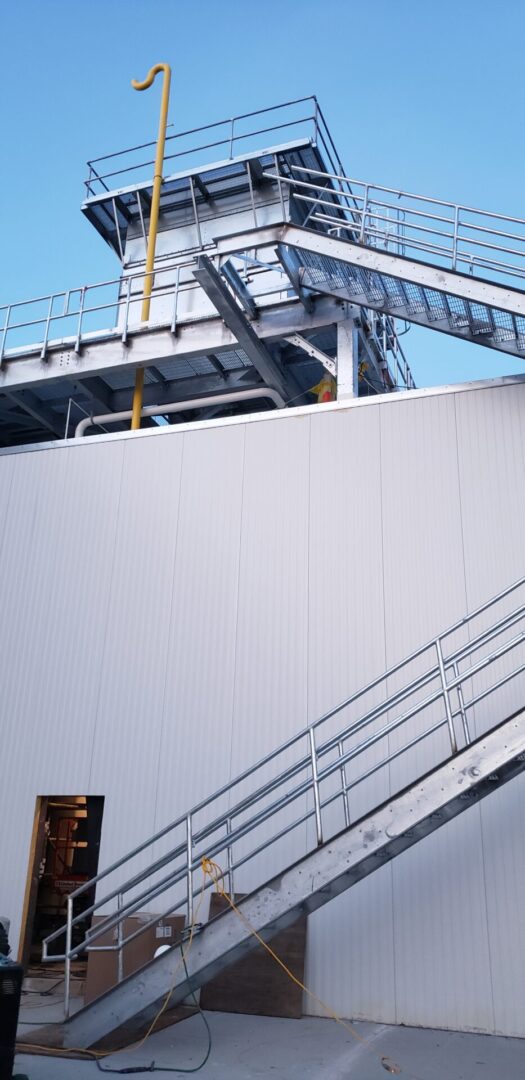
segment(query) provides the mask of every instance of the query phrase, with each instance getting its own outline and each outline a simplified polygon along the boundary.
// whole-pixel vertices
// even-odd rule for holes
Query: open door
[[[41,964],[41,944],[43,939],[64,924],[66,917],[67,896],[84,882],[97,875],[104,800],[102,796],[78,796],[50,795],[37,798],[31,846],[19,952],[19,960],[26,967]],[[78,899],[75,916],[92,905],[95,890],[89,890]],[[90,917],[78,924],[78,933],[84,933],[90,921]],[[63,952],[65,940],[61,938],[55,943],[57,953]]]

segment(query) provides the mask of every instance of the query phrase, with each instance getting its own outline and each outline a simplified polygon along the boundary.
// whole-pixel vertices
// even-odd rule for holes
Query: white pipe
[[[226,404],[263,398],[267,398],[273,401],[277,408],[284,408],[286,403],[279,393],[270,387],[259,388],[206,397],[198,398],[181,402],[174,402],[166,405],[160,404],[144,407],[141,412],[141,416],[161,415],[181,412],[189,409]],[[81,420],[75,430],[75,438],[83,437],[87,429],[92,426],[109,424],[115,422],[129,420],[132,415],[132,410],[117,412],[88,417]]]

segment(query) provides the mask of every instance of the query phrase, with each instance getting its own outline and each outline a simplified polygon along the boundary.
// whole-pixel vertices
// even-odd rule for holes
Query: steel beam
[[[365,363],[369,364],[371,368],[377,384],[375,388],[379,393],[387,389],[385,384],[384,373],[388,376],[387,371],[383,372],[379,358],[374,349],[372,342],[366,333],[363,327],[359,326],[357,329],[358,337],[358,356],[359,362],[366,357]]]
[[[157,384],[145,384],[144,389],[144,405],[159,405],[159,408],[174,401],[187,401],[197,397],[213,396],[219,393],[223,394],[228,391],[261,388],[261,384],[252,368],[244,369],[230,372],[222,377],[217,374],[191,377],[171,380],[164,387]],[[120,412],[129,408],[132,386],[112,392],[112,407],[106,411]]]
[[[26,414],[30,416],[39,424],[47,430],[60,437],[64,434],[62,419],[52,412],[46,404],[38,399],[36,395],[31,391],[27,389],[20,389],[17,394],[7,390],[2,391],[6,397],[14,404],[20,407]]]
[[[294,249],[288,249],[284,244],[277,244],[277,251],[278,257],[289,279],[291,284],[307,311],[312,312],[314,305],[314,301],[312,292],[302,286],[299,277],[299,273],[301,266],[297,253]]]
[[[112,392],[111,388],[107,386],[101,378],[96,376],[77,381],[79,382],[72,387],[73,393],[77,388],[88,397],[95,411],[111,411],[113,407],[112,398]]]
[[[171,334],[168,322],[165,327],[138,328],[130,330],[127,344],[122,342],[120,331],[91,336],[83,340],[80,355],[75,352],[73,339],[55,346],[49,343],[46,363],[41,363],[39,346],[29,347],[17,356],[7,354],[0,372],[0,391],[68,378],[85,381],[86,377],[143,365],[148,368],[155,364],[162,370],[162,361],[177,359],[186,360],[205,356],[211,353],[220,357],[220,353],[237,347],[237,339],[221,318],[213,314],[210,318],[178,323],[176,338]],[[265,341],[277,341],[294,332],[303,333],[335,323],[345,317],[345,306],[337,299],[321,296],[316,301],[315,310],[310,314],[303,310],[300,301],[291,298],[261,309],[257,325],[258,337]]]
[[[351,318],[338,324],[337,329],[337,400],[343,400],[358,396],[358,370],[359,362],[358,358],[359,348],[358,332],[356,328],[355,319]]]
[[[329,257],[357,267],[389,276],[480,304],[525,316],[525,292],[516,290],[509,287],[403,256],[382,251],[292,225],[284,225],[282,232],[282,241],[293,247]]]
[[[207,187],[199,174],[194,174],[193,179],[195,186],[199,192],[206,201],[210,201],[210,193]]]
[[[336,376],[336,364],[334,360],[308,340],[299,334],[290,334],[285,339],[287,342],[302,350],[309,356],[319,361],[323,366],[332,376]],[[338,325],[338,329],[347,324],[343,322]]]
[[[252,320],[258,316],[258,309],[254,299],[237,271],[229,259],[221,267],[221,273],[240,302],[245,311]]]
[[[246,353],[264,382],[273,387],[287,400],[290,396],[285,380],[270,352],[257,335],[243,314],[208,256],[202,255],[198,258],[197,269],[193,271],[194,277],[204,290],[229,329],[235,336],[236,340]]]
[[[391,276],[407,282],[437,290],[475,303],[479,303],[520,315],[525,315],[525,292],[469,275],[398,255],[363,246],[289,223],[283,222],[215,240],[217,252],[224,256],[252,248],[274,247],[281,244],[339,260],[345,263]],[[374,307],[373,303],[363,300],[365,306]],[[409,320],[418,321],[411,316]]]

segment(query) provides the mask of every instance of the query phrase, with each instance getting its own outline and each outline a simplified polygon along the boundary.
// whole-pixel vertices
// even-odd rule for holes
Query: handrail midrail
[[[384,769],[386,789],[392,794],[391,764],[416,746],[446,730],[447,738],[435,752],[436,765],[472,740],[468,718],[475,706],[525,672],[525,577],[521,578],[397,663],[214,792],[71,893],[67,902],[67,923],[45,939],[42,953],[47,961],[65,960],[66,974],[66,1016],[68,1012],[71,961],[86,949],[118,952],[168,915],[183,911],[190,922],[193,917],[195,899],[202,890],[193,880],[202,856],[223,858],[229,890],[234,893],[234,875],[256,858],[314,821],[316,844],[351,821],[350,796],[358,786]],[[150,906],[157,908],[137,929],[123,935],[123,920]],[[346,709],[355,713],[340,730],[333,730],[332,720]],[[112,906],[95,928],[82,929],[94,913]],[[122,869],[141,856],[143,861],[148,860],[123,881]],[[343,821],[327,821],[327,807],[342,807]],[[487,683],[487,672],[502,659],[506,659],[493,682]],[[117,929],[117,943],[99,945],[101,936]],[[387,744],[379,759],[367,760],[368,750]],[[388,738],[395,732],[406,736],[400,745],[390,746]],[[301,798],[308,800],[299,815],[289,813]],[[49,947],[65,936],[65,948],[58,954]],[[516,596],[512,609],[496,607]],[[88,893],[88,905],[80,910],[79,900]],[[155,850],[166,841],[168,850]],[[381,698],[365,704],[370,695]],[[477,627],[474,622],[484,616],[483,624]],[[353,764],[363,760],[361,772]],[[300,846],[304,846],[306,834],[301,834]],[[102,881],[110,886],[101,892]],[[296,839],[293,858],[298,857]],[[514,658],[510,671],[507,658]]]
[[[382,248],[404,255],[421,252],[436,257],[453,270],[461,269],[471,275],[488,270],[505,280],[511,278],[525,279],[525,218],[456,203],[348,177],[339,172],[326,172],[304,166],[292,165],[293,177],[265,171],[264,176],[276,179],[292,188],[295,199],[313,208],[309,220],[324,225],[331,224],[347,233],[347,238],[365,245]],[[327,190],[324,198],[319,184],[328,182],[340,185]],[[440,237],[441,243],[434,242],[433,237]],[[500,243],[508,239],[512,244]],[[500,228],[502,222],[508,227]]]

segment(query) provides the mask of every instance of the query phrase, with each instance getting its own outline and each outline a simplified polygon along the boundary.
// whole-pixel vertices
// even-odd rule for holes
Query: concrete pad
[[[207,1014],[212,1034],[212,1051],[208,1062],[198,1075],[204,1080],[253,1080],[257,1078],[275,1076],[276,1080],[384,1080],[389,1073],[388,1062],[400,1069],[398,1075],[409,1080],[507,1080],[517,1080],[525,1075],[525,1041],[503,1037],[358,1023],[353,1026],[365,1042],[360,1042],[334,1021],[308,1017],[298,1020],[214,1013]],[[114,1055],[104,1060],[103,1066],[117,1068],[154,1064],[159,1068],[195,1068],[203,1059],[207,1046],[207,1034],[201,1017],[197,1015],[150,1038],[143,1048]],[[16,1059],[15,1073],[25,1073],[30,1080],[94,1080],[101,1075],[94,1062],[19,1054]]]
[[[40,993],[30,994],[26,991],[22,995],[19,1013],[19,1019],[17,1033],[17,1037],[20,1042],[31,1036],[41,1027],[49,1025],[62,1025],[64,1013],[64,1000],[63,993],[46,993],[43,997]],[[79,995],[71,998],[71,1014],[77,1011],[83,1006],[83,998]]]

